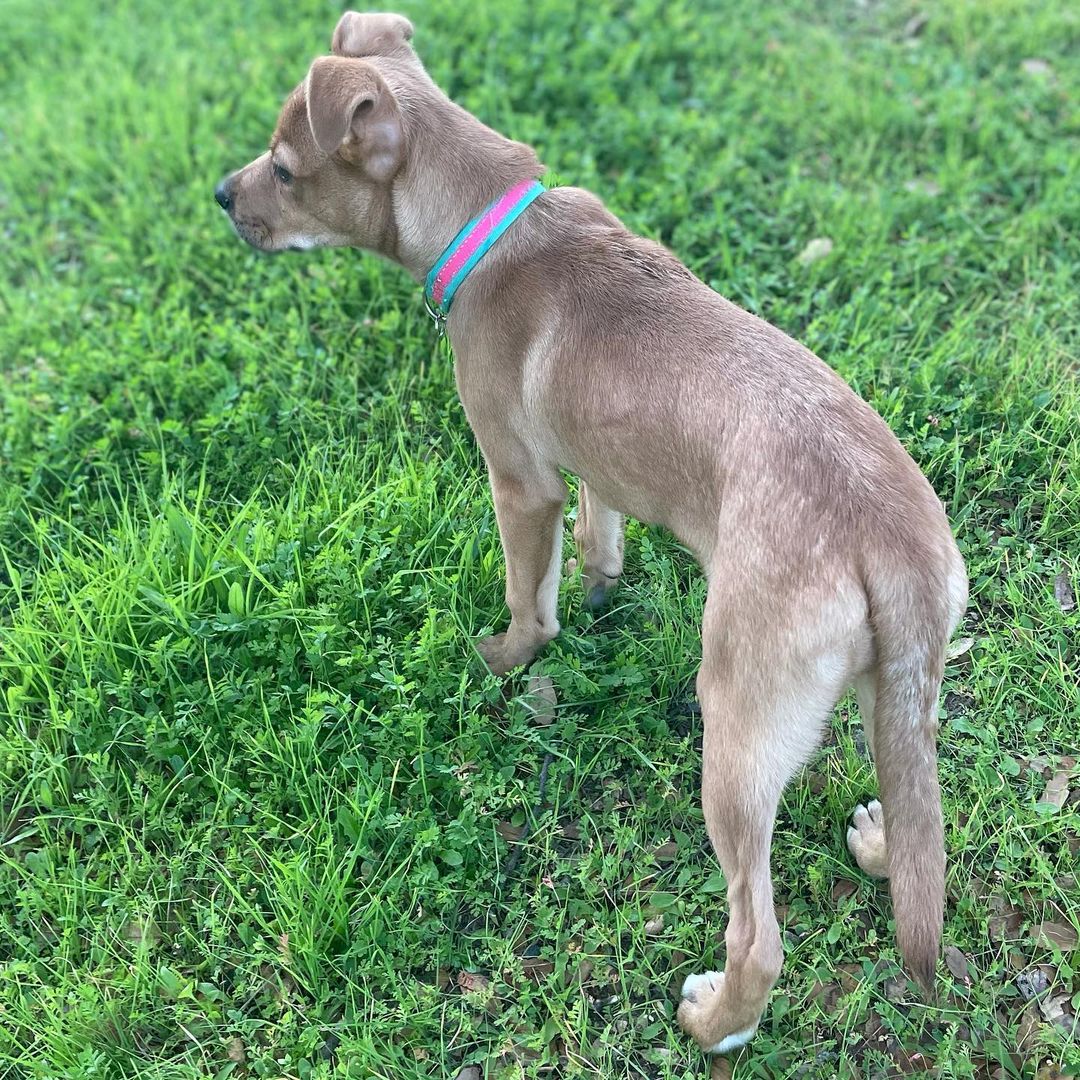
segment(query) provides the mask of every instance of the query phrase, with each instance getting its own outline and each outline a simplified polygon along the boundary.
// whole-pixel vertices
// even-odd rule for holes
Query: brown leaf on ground
[[[871,1041],[879,1040],[886,1035],[887,1031],[886,1025],[880,1015],[874,1010],[870,1010],[867,1014],[866,1020],[863,1029],[863,1035],[866,1040]]]
[[[540,983],[555,970],[555,965],[550,961],[535,955],[534,957],[524,957],[521,962],[525,974],[535,982]]]
[[[524,832],[524,826],[517,826],[505,821],[498,821],[495,827],[497,835],[502,839],[508,843],[515,843],[520,840]]]
[[[952,975],[966,986],[971,986],[970,964],[968,959],[962,951],[956,947],[949,945],[944,951],[946,966]]]
[[[990,896],[989,904],[992,914],[988,921],[989,936],[996,941],[1016,940],[1019,936],[1024,920],[1023,912],[1009,904],[1001,895]]]
[[[909,1051],[897,1045],[889,1048],[889,1054],[900,1073],[904,1075],[923,1072],[928,1072],[934,1069],[934,1063],[933,1059],[918,1051]]]
[[[858,886],[853,882],[848,879],[838,879],[834,884],[831,894],[833,901],[837,903],[851,896],[857,892]]]
[[[525,697],[525,705],[531,716],[532,721],[539,726],[549,726],[556,720],[557,698],[553,682],[548,676],[531,676],[528,681]]]
[[[457,977],[457,984],[460,990],[464,993],[470,993],[486,991],[490,989],[490,980],[486,977],[480,974],[466,971],[460,971]]]
[[[1062,611],[1069,611],[1077,606],[1069,575],[1063,572],[1056,575],[1054,582],[1054,594],[1057,602]]]
[[[1039,803],[1052,805],[1059,810],[1063,808],[1069,796],[1069,774],[1063,770],[1054,774],[1047,783],[1042,795],[1039,799]]]
[[[292,957],[289,940],[289,933],[283,932],[277,937],[277,944],[279,956],[283,965],[287,968],[292,967]]]
[[[1041,1018],[1035,1006],[1028,1006],[1024,1011],[1017,1028],[1016,1040],[1017,1048],[1021,1053],[1029,1053],[1034,1050],[1039,1038],[1039,1031],[1041,1024]]]
[[[576,974],[577,981],[583,984],[589,981],[592,975],[594,968],[594,962],[587,958],[583,958],[577,969]],[[567,973],[571,973],[571,968],[567,966]]]
[[[662,913],[644,923],[644,930],[647,936],[658,936],[663,932],[665,923],[664,916]]]
[[[229,1061],[235,1063],[242,1064],[246,1062],[246,1052],[243,1040],[237,1037],[228,1042],[227,1055]]]
[[[676,842],[672,840],[665,843],[656,848],[653,854],[653,858],[659,862],[667,862],[672,861],[677,857],[678,849]]]
[[[1072,925],[1068,924],[1049,921],[1045,921],[1032,927],[1031,935],[1038,943],[1047,947],[1055,947],[1063,951],[1070,951],[1076,948],[1080,940],[1076,930]]]
[[[819,1003],[823,1011],[828,1014],[834,1014],[839,1000],[842,995],[841,987],[835,982],[826,982],[818,981],[811,985],[808,996]]]
[[[1039,1011],[1047,1022],[1056,1022],[1066,1017],[1065,1007],[1069,1000],[1068,994],[1048,995],[1038,1002]]]

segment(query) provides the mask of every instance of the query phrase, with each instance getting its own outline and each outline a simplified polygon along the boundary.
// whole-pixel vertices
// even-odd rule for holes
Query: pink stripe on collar
[[[476,252],[481,245],[537,181],[531,179],[523,181],[506,191],[501,198],[480,216],[466,236],[460,242],[449,258],[438,270],[431,287],[432,300],[436,306],[441,305],[447,286]]]

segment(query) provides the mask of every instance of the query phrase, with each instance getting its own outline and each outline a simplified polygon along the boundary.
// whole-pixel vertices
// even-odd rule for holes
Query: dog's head
[[[393,245],[394,219],[390,187],[405,162],[405,140],[399,103],[379,68],[388,63],[396,72],[425,77],[411,46],[412,24],[401,15],[347,13],[341,18],[332,38],[332,55],[315,59],[304,81],[287,97],[267,152],[218,183],[214,196],[244,240],[265,252],[347,244],[382,251]]]

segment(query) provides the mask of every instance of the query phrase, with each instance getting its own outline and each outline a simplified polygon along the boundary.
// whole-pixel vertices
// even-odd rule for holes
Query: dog
[[[847,844],[864,872],[889,877],[900,951],[908,970],[925,990],[933,984],[943,920],[945,853],[936,759],[937,708],[946,646],[966,607],[967,577],[941,502],[885,422],[812,352],[708,288],[663,246],[630,233],[593,194],[571,187],[536,190],[542,168],[533,150],[498,134],[448,99],[428,76],[411,43],[414,28],[402,15],[346,13],[336,25],[330,55],[318,57],[284,104],[268,151],[218,184],[214,195],[243,240],[264,251],[346,245],[376,251],[428,283],[428,307],[450,338],[460,399],[487,465],[506,566],[507,630],[476,643],[492,672],[500,675],[528,662],[560,631],[557,607],[567,470],[581,479],[575,534],[586,597],[600,604],[622,574],[624,515],[665,526],[694,552],[708,579],[697,690],[704,726],[702,802],[708,833],[726,878],[729,910],[724,971],[689,975],[683,984],[677,1022],[706,1052],[727,1053],[752,1038],[783,962],[770,873],[771,833],[782,790],[819,744],[837,700],[853,686],[876,769],[882,802],[856,809]],[[452,308],[441,302],[432,268],[462,264],[477,224],[497,220],[504,230],[458,282]],[[530,201],[508,222],[499,209],[519,192]]]

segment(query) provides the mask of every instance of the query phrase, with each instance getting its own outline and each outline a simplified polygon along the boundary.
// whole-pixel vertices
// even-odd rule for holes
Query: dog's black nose
[[[232,195],[231,186],[228,178],[219,183],[215,189],[214,194],[215,200],[222,209],[227,212],[230,210],[232,203]]]

